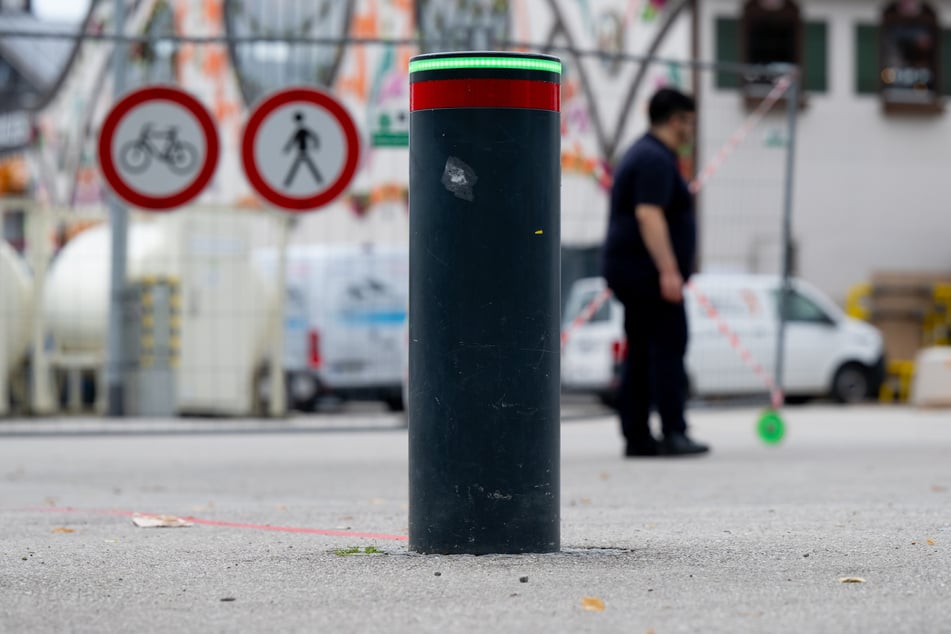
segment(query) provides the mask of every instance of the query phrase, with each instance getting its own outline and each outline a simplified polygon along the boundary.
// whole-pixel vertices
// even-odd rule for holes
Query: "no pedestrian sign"
[[[183,205],[195,198],[207,186],[215,171],[219,153],[219,143],[213,119],[197,99],[180,89],[168,86],[150,86],[127,94],[115,105],[104,121],[99,140],[98,157],[103,176],[115,194],[131,205],[152,210],[165,210]]]
[[[242,156],[245,173],[253,189],[272,205],[294,212],[310,211],[329,203],[344,191],[355,174],[359,156],[359,138],[355,124],[341,103],[326,93],[309,88],[292,88],[269,95],[256,107],[245,128],[242,143]]]

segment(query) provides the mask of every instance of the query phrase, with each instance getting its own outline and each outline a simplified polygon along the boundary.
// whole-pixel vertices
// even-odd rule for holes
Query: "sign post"
[[[268,96],[257,105],[246,124],[242,141],[242,157],[244,170],[253,189],[266,201],[275,207],[293,213],[303,213],[313,211],[329,203],[344,191],[354,176],[358,165],[360,144],[356,126],[344,106],[331,95],[311,88],[298,87],[279,91]],[[272,338],[269,411],[272,416],[282,416],[286,410],[285,378],[283,370],[283,343],[286,295],[286,254],[291,218],[285,215],[281,220],[276,286],[278,290],[278,318]]]
[[[107,411],[110,416],[124,415],[123,345],[128,221],[128,214],[123,202],[149,210],[160,211],[184,205],[198,195],[212,178],[218,161],[218,138],[211,115],[194,97],[176,88],[167,86],[150,86],[130,93],[121,98],[106,117],[99,138],[98,159],[104,178],[116,196],[110,205],[112,240],[111,282],[106,380],[108,394]],[[116,93],[121,93],[124,75],[123,51],[117,47],[115,61]],[[116,13],[121,25],[121,13]]]
[[[409,547],[417,552],[470,554],[548,552],[559,550],[560,316],[560,61],[550,56],[506,53],[446,53],[413,57],[410,63],[410,186],[409,457],[410,468]]]

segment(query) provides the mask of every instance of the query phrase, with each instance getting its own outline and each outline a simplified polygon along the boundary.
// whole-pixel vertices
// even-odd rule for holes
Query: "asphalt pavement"
[[[712,455],[700,458],[624,460],[615,420],[604,412],[575,412],[562,423],[562,551],[550,555],[424,556],[407,551],[407,433],[401,417],[369,408],[279,421],[49,419],[0,421],[0,632],[494,632],[648,632],[951,633],[951,411],[874,406],[837,407],[821,405],[786,409],[787,436],[779,446],[764,446],[755,433],[757,409],[704,408],[691,411],[693,436],[714,445]],[[187,519],[191,526],[146,529],[133,524],[134,513]]]

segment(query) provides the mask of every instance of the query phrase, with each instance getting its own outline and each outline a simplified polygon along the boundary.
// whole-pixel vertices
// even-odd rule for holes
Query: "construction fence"
[[[68,54],[55,88],[29,115],[35,134],[20,151],[7,155],[23,174],[13,193],[1,199],[7,243],[0,245],[4,364],[0,382],[10,387],[1,412],[109,411],[109,368],[120,368],[125,415],[209,414],[235,416],[275,413],[275,386],[283,384],[287,407],[311,412],[348,398],[377,399],[393,410],[401,409],[405,371],[408,270],[408,61],[419,52],[483,49],[542,52],[562,59],[562,213],[563,369],[577,386],[602,394],[610,387],[622,336],[607,295],[584,284],[599,274],[599,248],[606,232],[612,164],[647,127],[646,102],[657,87],[673,86],[698,95],[697,141],[681,152],[681,168],[697,197],[700,281],[688,289],[692,317],[709,325],[710,342],[696,346],[692,358],[710,395],[750,395],[777,403],[783,391],[784,300],[795,261],[790,235],[798,76],[794,67],[759,67],[690,61],[685,17],[670,12],[621,14],[616,24],[589,19],[555,3],[549,12],[519,13],[520,3],[478,3],[485,11],[439,8],[437,2],[386,8],[372,16],[361,2],[224,2],[210,13],[199,4],[140,0],[125,4],[119,21],[113,3],[96,2],[77,33],[1,26],[2,36],[40,50],[52,44]],[[220,145],[218,167],[202,194],[175,212],[129,208],[125,286],[118,301],[110,294],[113,198],[99,168],[98,142],[107,115],[122,94],[151,85],[173,85],[194,96],[212,116]],[[340,197],[316,210],[292,215],[273,208],[250,188],[241,159],[241,136],[253,108],[276,91],[293,86],[319,87],[341,102],[357,125],[361,150],[355,177]],[[730,73],[765,87],[756,102],[709,97],[716,73]],[[164,136],[137,147],[156,161],[170,161],[182,143]],[[110,307],[120,304],[123,323],[120,360],[110,358]],[[635,55],[613,44],[627,28],[651,45]],[[770,276],[763,287],[741,281],[751,273]],[[310,178],[305,165],[294,178]],[[285,284],[277,284],[283,259]]]

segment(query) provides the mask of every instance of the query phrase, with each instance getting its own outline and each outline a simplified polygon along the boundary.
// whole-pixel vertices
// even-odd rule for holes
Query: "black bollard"
[[[409,549],[423,553],[468,554],[550,552],[560,549],[559,515],[560,335],[560,60],[549,56],[482,52],[420,55],[410,61],[410,185],[409,454],[410,476]]]

